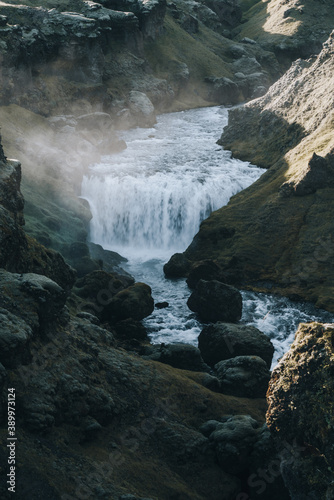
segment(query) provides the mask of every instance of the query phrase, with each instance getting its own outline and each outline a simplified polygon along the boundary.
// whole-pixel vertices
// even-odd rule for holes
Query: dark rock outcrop
[[[185,344],[162,344],[160,345],[147,347],[144,351],[143,359],[149,359],[165,363],[177,368],[194,371],[210,371],[210,368],[204,362],[201,356],[199,349],[194,346]]]
[[[135,284],[117,293],[104,308],[102,314],[103,319],[115,322],[129,318],[139,321],[148,316],[154,311],[154,301],[151,295],[151,288],[147,285],[143,283],[135,283]]]
[[[269,406],[267,414],[267,424],[275,440],[278,451],[283,455],[282,468],[283,477],[293,500],[304,498],[314,498],[325,499],[333,497],[333,467],[334,463],[333,442],[334,437],[333,428],[333,350],[334,328],[332,324],[324,324],[312,323],[300,325],[291,348],[284,356],[273,372],[267,396]]]
[[[167,278],[175,278],[184,277],[189,271],[191,267],[191,263],[184,255],[180,253],[175,253],[170,259],[163,267],[164,272]]]
[[[206,322],[214,322],[218,321],[235,322],[241,318],[242,312],[242,298],[240,292],[235,288],[231,286],[215,280],[207,281],[203,280],[199,280],[194,291],[189,298],[187,302],[188,307],[193,311],[198,313],[199,317]]]
[[[186,281],[188,286],[191,288],[195,288],[199,280],[202,279],[207,281],[211,280],[215,280],[225,282],[226,277],[221,268],[217,263],[211,260],[204,260],[193,265],[189,273]]]
[[[217,372],[217,376],[220,382],[220,389],[222,393],[228,394],[240,397],[257,398],[263,398],[266,394],[270,377],[270,372],[264,360],[257,356],[237,356],[220,362],[215,365],[215,369]]]
[[[239,356],[248,356],[252,355],[261,357],[267,364],[270,369],[274,351],[274,347],[269,338],[255,327],[243,325],[237,325],[230,323],[217,322],[215,324],[206,326],[199,335],[198,341],[198,345],[205,362],[212,366],[220,361]]]

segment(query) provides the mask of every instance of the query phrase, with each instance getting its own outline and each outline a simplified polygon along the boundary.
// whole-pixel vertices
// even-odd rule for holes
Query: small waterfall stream
[[[104,158],[102,163],[92,166],[90,175],[85,177],[82,184],[82,195],[90,204],[93,217],[91,223],[91,240],[107,249],[116,251],[129,259],[126,269],[138,280],[150,284],[155,302],[169,301],[169,308],[155,311],[145,322],[153,342],[185,342],[197,345],[197,337],[203,326],[185,305],[190,292],[184,280],[165,280],[162,267],[173,253],[184,251],[198,230],[201,221],[213,211],[228,203],[230,197],[248,186],[260,177],[264,170],[231,158],[231,154],[217,146],[216,142],[227,122],[227,110],[219,106],[161,115],[153,128],[135,129],[121,133],[128,146],[123,152]],[[256,326],[270,336],[276,348],[275,362],[287,350],[299,322],[317,320],[332,321],[331,315],[304,304],[295,304],[286,299],[243,291],[244,311],[242,321]]]

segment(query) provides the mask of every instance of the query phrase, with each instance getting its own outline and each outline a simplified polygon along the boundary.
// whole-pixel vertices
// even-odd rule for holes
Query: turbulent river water
[[[227,122],[228,111],[220,106],[160,115],[154,128],[138,128],[124,132],[119,136],[127,142],[127,149],[120,153],[103,158],[101,163],[92,166],[82,185],[82,195],[90,204],[93,217],[91,223],[91,240],[107,249],[116,251],[128,259],[127,265],[123,267],[135,277],[136,281],[142,281],[150,285],[155,302],[167,301],[170,307],[155,310],[153,314],[144,321],[153,343],[185,342],[197,345],[197,338],[203,326],[187,307],[186,302],[190,292],[184,280],[168,280],[164,278],[163,265],[173,253],[184,251],[198,230],[201,221],[213,211],[228,203],[230,197],[248,186],[260,177],[264,171],[254,166],[231,158],[231,154],[215,144]],[[275,363],[288,348],[293,339],[298,323],[315,320],[333,322],[333,316],[308,304],[294,303],[284,298],[243,291],[243,315],[241,322],[254,325],[270,337],[275,346]]]

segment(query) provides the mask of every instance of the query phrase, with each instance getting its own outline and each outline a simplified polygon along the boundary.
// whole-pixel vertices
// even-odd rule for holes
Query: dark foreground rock
[[[217,322],[215,324],[206,326],[199,335],[198,340],[198,346],[205,362],[212,366],[221,361],[237,356],[247,356],[252,355],[261,357],[267,364],[270,369],[274,351],[274,346],[268,337],[255,327],[243,325],[237,325],[230,323]]]
[[[195,371],[210,371],[210,368],[204,363],[199,349],[194,346],[185,344],[161,344],[161,345],[147,347],[144,352],[144,359],[149,359],[168,364],[176,368]]]
[[[292,500],[307,498],[315,498],[323,500],[334,497],[333,483],[334,477],[333,472],[334,460],[333,443],[334,437],[333,424],[333,400],[332,396],[334,388],[333,375],[333,350],[334,328],[332,324],[324,324],[312,323],[300,325],[290,350],[284,356],[273,372],[267,397],[269,405],[267,416],[267,424],[275,440],[278,450],[282,456],[282,475],[291,495]]]
[[[215,280],[210,281],[200,280],[197,284],[195,289],[189,298],[187,302],[188,307],[193,311],[198,313],[199,317],[205,322],[214,322],[218,321],[235,322],[241,319],[242,311],[242,298],[240,292],[235,288],[231,286]]]
[[[236,357],[223,361],[221,361],[215,365],[215,369],[217,372],[217,376],[220,382],[220,390],[224,393],[241,397],[245,397],[258,398],[265,397],[268,387],[270,377],[270,373],[264,360],[257,356],[236,356]]]

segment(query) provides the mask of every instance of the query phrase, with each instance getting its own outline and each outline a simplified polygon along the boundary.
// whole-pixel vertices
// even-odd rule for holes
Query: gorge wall
[[[333,126],[332,75],[334,62],[333,53],[333,35],[331,34],[318,55],[307,60],[299,59],[293,63],[291,67],[269,90],[266,95],[230,111],[229,122],[218,143],[232,151],[233,155],[268,169],[254,185],[232,198],[229,205],[214,213],[204,222],[185,255],[191,262],[212,259],[219,263],[228,280],[253,289],[271,291],[314,302],[317,306],[333,311],[333,226],[332,222],[333,164]]]

